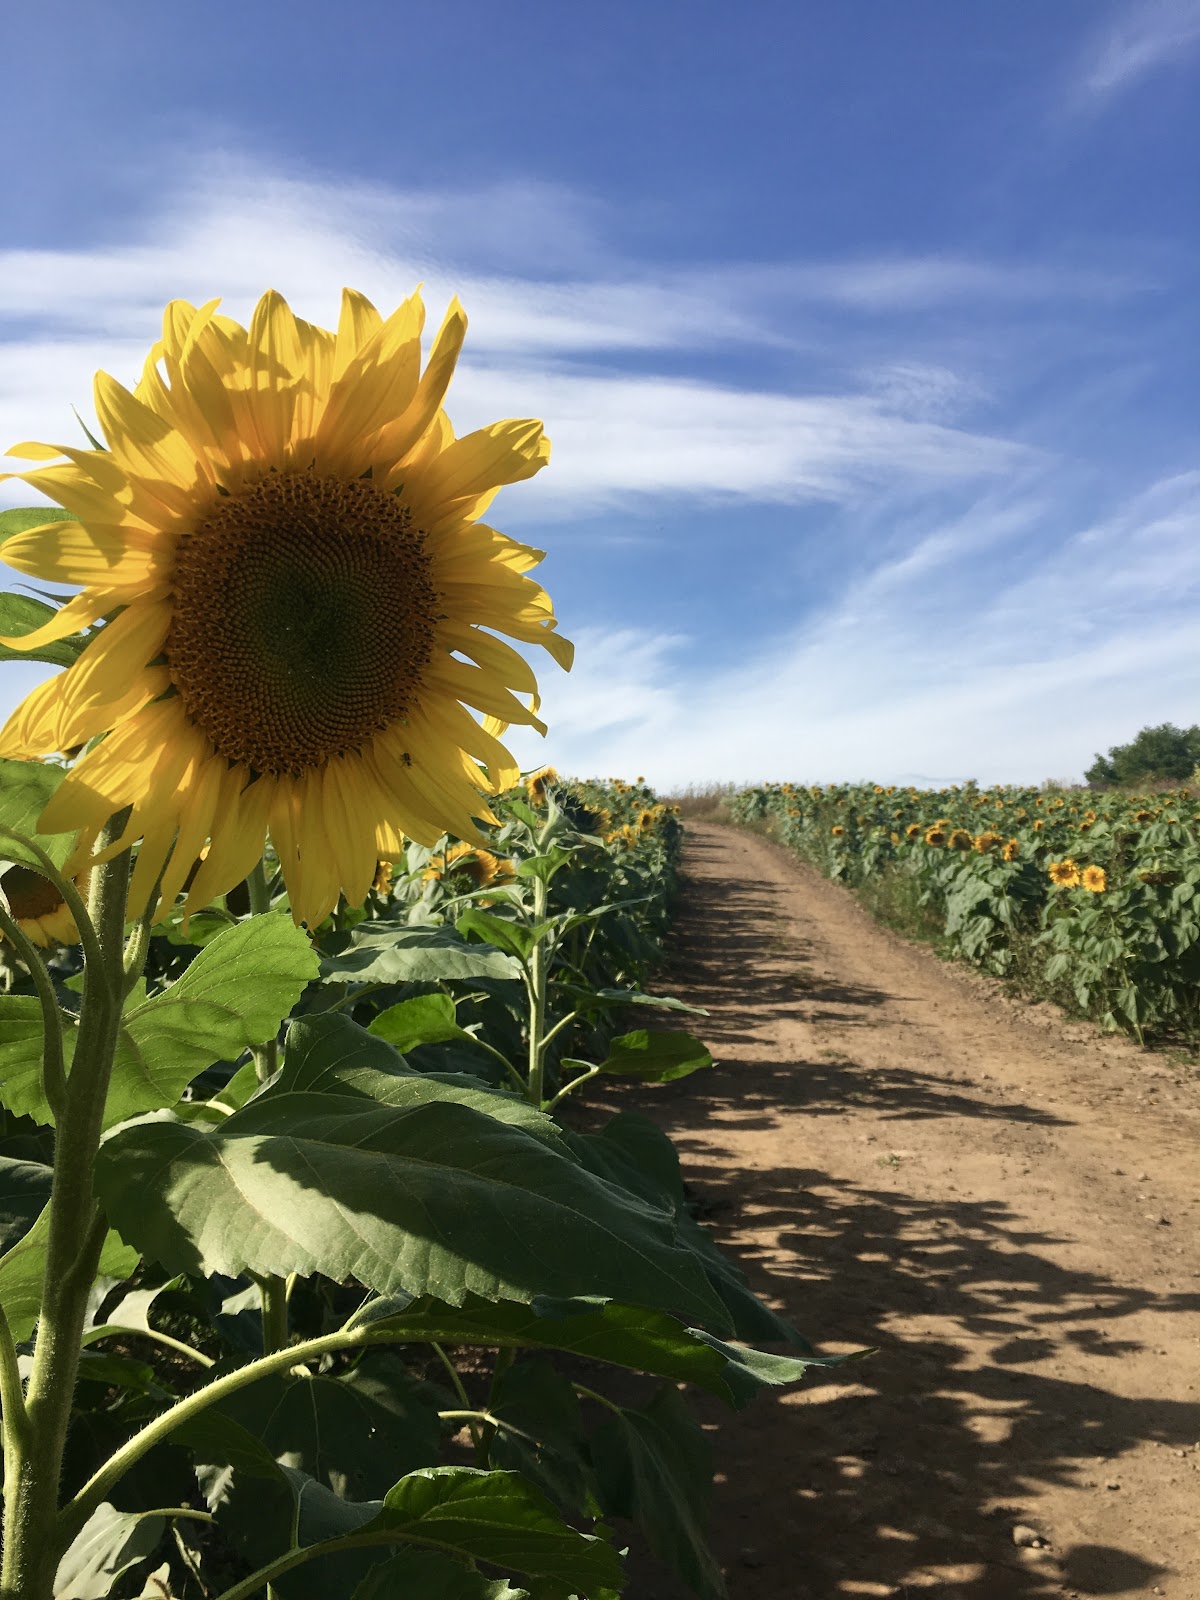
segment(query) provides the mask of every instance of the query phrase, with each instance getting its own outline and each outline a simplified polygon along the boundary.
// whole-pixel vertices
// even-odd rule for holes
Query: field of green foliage
[[[1200,796],[1184,786],[1154,794],[966,786],[930,791],[872,784],[805,787],[783,782],[740,791],[726,802],[736,821],[764,826],[825,874],[862,891],[870,904],[902,928],[936,939],[945,953],[1012,981],[1025,993],[1049,996],[1111,1029],[1200,1045]]]

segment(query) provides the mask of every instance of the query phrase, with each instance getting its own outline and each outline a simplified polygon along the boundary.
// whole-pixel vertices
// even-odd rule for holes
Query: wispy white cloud
[[[1070,97],[1077,106],[1100,103],[1128,89],[1160,69],[1182,64],[1200,44],[1200,0],[1142,0],[1124,7],[1094,31],[1086,43],[1074,71]]]
[[[207,298],[217,289],[233,314],[245,315],[268,282],[282,289],[300,314],[328,323],[346,281],[392,304],[422,278],[433,314],[457,291],[472,314],[471,353],[455,382],[455,415],[464,428],[507,413],[543,415],[555,444],[554,468],[521,503],[524,514],[561,517],[654,496],[788,503],[809,499],[853,501],[888,484],[958,481],[1011,471],[1029,449],[963,426],[962,414],[978,397],[972,379],[938,364],[909,358],[830,375],[817,393],[657,374],[647,366],[661,353],[710,363],[718,350],[787,342],[773,296],[858,294],[835,269],[750,270],[736,295],[728,272],[697,268],[653,284],[644,265],[625,276],[597,245],[590,220],[557,191],[507,186],[497,194],[447,197],[393,194],[377,188],[328,188],[232,167],[197,184],[177,183],[172,204],[127,242],[74,249],[0,252],[0,320],[5,358],[0,387],[0,437],[61,439],[74,433],[68,402],[86,411],[93,371],[102,367],[131,382],[169,297]],[[534,257],[555,229],[558,206],[573,245],[559,254],[574,259],[583,240],[591,244],[596,274],[587,280],[476,271],[479,241],[466,235],[468,213],[488,238],[503,235],[510,258],[521,248]],[[933,291],[939,275],[916,262],[901,298]],[[886,293],[901,265],[890,262],[866,297]],[[986,292],[994,277],[980,268],[979,292]]]
[[[873,573],[792,632],[765,641],[742,630],[744,657],[735,666],[708,673],[669,636],[588,637],[579,680],[549,678],[544,710],[553,731],[544,752],[525,736],[519,753],[530,762],[547,757],[572,772],[643,772],[660,787],[721,780],[799,779],[820,782],[872,775],[882,781],[1038,781],[1049,776],[1080,776],[1095,752],[1150,721],[1194,722],[1200,702],[1200,637],[1193,622],[1200,591],[1200,471],[1155,482],[1102,522],[1080,530],[1061,547],[1046,546],[1040,558],[1011,563],[1009,579],[980,581],[966,600],[944,605],[931,626],[925,592],[931,563],[972,562],[979,545],[1023,544],[1044,511],[1033,497],[987,506],[920,542],[924,557]]]

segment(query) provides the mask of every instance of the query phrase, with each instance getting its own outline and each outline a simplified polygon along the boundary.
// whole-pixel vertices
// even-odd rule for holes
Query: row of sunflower
[[[937,939],[945,952],[1012,981],[1024,993],[1049,996],[1113,1029],[1127,1029],[1136,1037],[1174,1037],[1200,1047],[1200,794],[1182,788],[1152,795],[968,784],[933,790],[878,784],[807,786],[784,783],[744,790],[731,801],[732,814],[740,821],[764,824],[826,874],[906,906],[909,927]]]
[[[423,359],[420,295],[387,316],[347,289],[336,330],[305,323],[272,291],[244,327],[209,304],[172,303],[135,386],[98,375],[92,448],[24,443],[25,485],[55,504],[0,513],[0,555],[16,573],[74,589],[57,600],[0,593],[0,655],[62,669],[28,695],[0,732],[0,1382],[5,1502],[0,1600],[149,1593],[189,1600],[427,1597],[606,1600],[623,1586],[624,1517],[704,1600],[719,1600],[724,1584],[705,1542],[707,1441],[680,1388],[691,1383],[739,1406],[765,1384],[797,1383],[815,1362],[798,1334],[753,1296],[688,1211],[676,1151],[652,1122],[628,1113],[573,1128],[569,1112],[593,1082],[666,1082],[713,1065],[681,1003],[647,988],[665,925],[679,824],[642,783],[569,784],[545,768],[523,781],[501,738],[509,724],[545,729],[525,644],[570,667],[549,597],[529,575],[542,556],[480,520],[500,487],[536,474],[550,454],[540,421],[510,419],[457,438],[442,405],[466,327],[454,301]],[[610,1399],[596,1366],[639,1373]]]

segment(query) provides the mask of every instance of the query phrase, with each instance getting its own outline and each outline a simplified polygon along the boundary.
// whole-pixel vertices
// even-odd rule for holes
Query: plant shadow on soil
[[[797,941],[771,937],[779,908],[762,884],[690,876],[658,988],[712,1008],[708,1017],[689,1020],[717,1055],[738,1044],[737,1066],[655,1089],[617,1089],[597,1096],[586,1119],[632,1108],[652,1118],[675,1142],[701,1214],[760,1295],[787,1315],[820,1349],[876,1346],[877,1353],[786,1395],[767,1390],[739,1415],[701,1397],[696,1408],[712,1436],[718,1479],[710,1526],[733,1600],[819,1600],[873,1594],[1024,1600],[1055,1594],[1121,1595],[1170,1584],[1170,1564],[1157,1566],[1119,1545],[1081,1544],[1026,1559],[1011,1537],[1041,1485],[1076,1485],[1144,1442],[1189,1449],[1200,1437],[1200,1404],[1127,1398],[1047,1370],[1058,1352],[1078,1350],[1117,1361],[1143,1342],[1121,1337],[1121,1321],[1139,1312],[1200,1309],[1197,1293],[1156,1294],[1096,1273],[1066,1270],[1047,1253],[1059,1237],[1029,1229],[1005,1199],[945,1194],[929,1200],[807,1167],[760,1164],[788,1117],[830,1118],[862,1106],[899,1124],[941,1117],[996,1119],[1062,1128],[1066,1120],[1022,1102],[1001,1104],[918,1068],[873,1070],[845,1059],[755,1060],[752,1046],[781,1014],[809,1023],[833,1015],[840,1028],[867,1026],[885,993],[806,971]],[[629,1600],[673,1600],[688,1593],[633,1541]],[[742,1139],[757,1152],[752,1171],[745,1167]],[[704,860],[704,839],[690,846],[692,861]],[[820,1150],[819,1127],[803,1148]]]

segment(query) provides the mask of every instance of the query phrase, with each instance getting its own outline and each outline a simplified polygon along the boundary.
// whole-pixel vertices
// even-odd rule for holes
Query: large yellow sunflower
[[[247,329],[207,305],[173,302],[133,392],[101,372],[94,401],[107,451],[25,444],[9,453],[52,464],[18,475],[76,517],[16,535],[1,547],[8,564],[39,579],[83,586],[48,625],[9,644],[31,648],[105,620],[75,665],[32,692],[0,732],[0,754],[28,759],[106,736],[75,765],[41,818],[45,831],[81,830],[73,871],[89,857],[104,821],[128,805],[133,811],[117,850],[141,838],[131,903],[144,904],[178,834],[162,883],[160,914],[171,906],[207,839],[212,842],[189,890],[189,908],[230,889],[258,862],[269,831],[297,919],[315,926],[339,900],[363,901],[381,859],[399,856],[405,835],[432,846],[446,831],[482,844],[473,819],[494,820],[481,792],[511,787],[519,771],[495,735],[514,722],[538,727],[536,680],[526,660],[498,634],[546,647],[563,668],[572,661],[546,593],[526,574],[542,556],[479,521],[500,486],[533,476],[546,462],[550,447],[537,420],[503,421],[456,439],[442,406],[467,323],[455,299],[421,368],[422,301],[416,293],[385,320],[363,295],[345,290],[336,333],[298,320],[275,291],[262,296]]]

